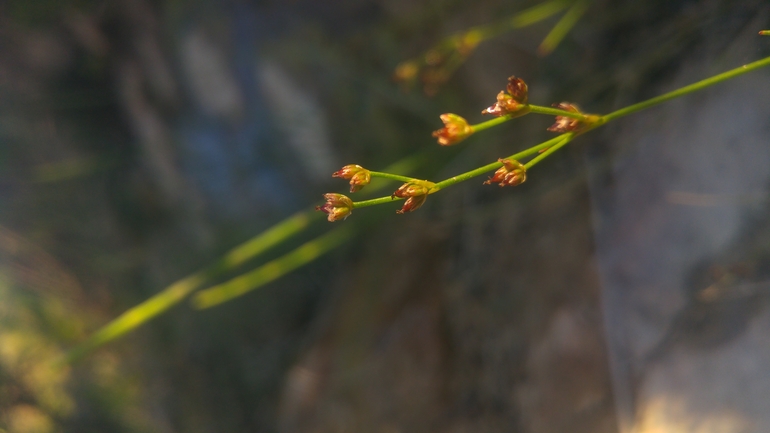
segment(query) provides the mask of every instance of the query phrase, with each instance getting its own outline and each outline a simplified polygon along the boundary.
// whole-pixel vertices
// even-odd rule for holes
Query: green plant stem
[[[279,278],[287,273],[308,263],[337,247],[352,236],[353,230],[347,226],[343,226],[310,241],[283,256],[266,263],[247,273],[223,283],[201,291],[196,294],[192,300],[193,306],[198,309],[209,308],[227,301],[251,291]]]
[[[378,172],[369,170],[372,177],[376,177],[394,180],[404,182],[409,182],[415,180],[414,178],[394,174],[385,172]]]
[[[482,131],[493,127],[506,122],[512,119],[512,117],[508,115],[505,115],[483,122],[474,125],[470,125],[474,133]]]
[[[203,269],[177,281],[163,290],[138,305],[128,310],[92,334],[84,341],[67,353],[63,359],[62,363],[71,363],[81,358],[95,349],[132,331],[136,328],[176,305],[212,278],[237,267],[267,251],[274,246],[303,231],[313,220],[320,219],[321,215],[317,213],[305,212],[300,212],[288,218],[244,243],[234,248],[218,260]]]
[[[722,82],[735,77],[769,65],[770,65],[770,57],[768,57],[711,77],[681,88],[647,100],[618,110],[603,116],[605,122],[617,119],[678,97],[683,96]]]
[[[561,140],[557,142],[547,149],[542,153],[525,164],[524,165],[526,169],[529,169],[568,143],[573,139],[574,135],[573,133],[567,133],[561,135],[557,138]]]
[[[563,116],[583,120],[587,119],[585,115],[581,113],[577,113],[563,110],[549,107],[528,104],[529,112],[533,113],[557,116]],[[508,121],[519,116],[504,115],[490,120],[473,125],[470,125],[474,132],[479,132],[491,128]]]
[[[559,44],[569,32],[577,23],[586,11],[590,4],[590,0],[577,0],[553,28],[542,42],[538,48],[538,54],[543,55],[550,54]]]
[[[485,174],[502,166],[502,163],[498,162],[494,162],[478,168],[447,179],[437,183],[434,188],[437,191],[463,181]],[[561,135],[556,137],[505,158],[517,160],[531,155],[536,153],[542,149],[553,146],[563,139],[566,134]]]
[[[678,97],[686,95],[757,69],[770,65],[770,57],[748,64],[659,96],[624,108],[603,116],[589,128],[582,130],[579,135],[601,126],[610,121],[648,108]],[[524,166],[529,169],[567,144],[578,134],[569,132],[515,154],[507,158],[517,160],[536,153],[542,149],[548,149],[527,163]],[[431,193],[435,192],[452,185],[486,173],[502,166],[501,162],[494,162],[437,183]],[[585,120],[586,116],[580,113],[574,113],[542,106],[530,105],[530,112],[552,115],[571,117]],[[510,120],[512,116],[503,116],[471,126],[475,133],[498,125]],[[354,202],[354,208],[364,207],[388,203],[399,199],[394,197],[381,197],[364,201]]]
[[[567,8],[569,4],[568,0],[549,0],[522,11],[503,21],[485,25],[473,27],[465,31],[454,34],[447,37],[432,49],[452,49],[457,46],[456,41],[466,39],[469,35],[473,35],[479,39],[479,43],[509,31],[513,29],[526,27],[547,19]]]
[[[353,202],[353,208],[359,208],[388,203],[395,201],[402,200],[401,198],[389,196],[384,196],[386,197],[382,197],[368,200]]]
[[[534,154],[538,152],[542,149],[549,149],[537,158],[542,159],[554,151],[554,147],[560,147],[564,145],[564,141],[569,142],[573,137],[575,133],[565,133],[522,151],[505,158],[517,160]],[[486,165],[436,183],[431,193],[437,192],[442,189],[460,182],[485,174],[502,166],[503,164],[499,162],[495,162]],[[353,202],[354,209],[388,203],[402,199],[390,196],[387,196],[369,200]]]
[[[566,8],[568,4],[566,0],[553,0],[536,5],[517,14],[510,19],[510,25],[514,28],[521,28],[539,22],[552,16]]]
[[[585,120],[586,116],[581,113],[572,112],[554,108],[548,107],[540,106],[529,104],[531,114],[532,113],[544,114],[548,115],[561,116],[573,118],[581,120]]]

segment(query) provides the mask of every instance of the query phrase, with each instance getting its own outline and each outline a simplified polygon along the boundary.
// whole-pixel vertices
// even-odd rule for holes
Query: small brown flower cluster
[[[440,115],[440,118],[444,124],[444,128],[437,130],[432,133],[432,136],[437,138],[440,145],[445,146],[455,145],[474,133],[473,129],[464,118],[458,115],[450,113]]]
[[[410,182],[405,183],[394,192],[391,197],[406,198],[403,206],[397,213],[402,214],[416,210],[424,204],[428,195],[432,192],[435,186],[434,182],[414,180]]]
[[[507,186],[514,186],[522,184],[526,181],[526,167],[518,161],[510,159],[498,159],[499,162],[503,164],[488,180],[484,182],[485,185],[494,183],[498,183],[500,187]]]
[[[346,219],[351,213],[353,208],[353,204],[352,200],[343,194],[333,193],[328,193],[323,195],[326,201],[323,206],[317,206],[316,210],[321,211],[327,214],[327,220],[330,222]]]
[[[554,124],[548,128],[548,131],[560,133],[575,131],[581,126],[581,121],[576,118],[565,116],[556,116]],[[552,105],[556,108],[573,113],[580,113],[579,108],[574,104],[564,102]]]
[[[332,174],[332,177],[337,177],[350,180],[350,192],[353,193],[358,191],[371,182],[371,172],[368,170],[358,165],[351,164],[343,167],[338,171]]]
[[[354,207],[353,201],[348,197],[342,194],[334,193],[328,193],[323,195],[326,201],[323,206],[317,206],[316,210],[321,211],[327,214],[327,220],[331,222],[345,219],[351,214]],[[350,180],[350,193],[358,191],[371,182],[371,172],[368,170],[358,165],[350,164],[333,173],[331,177],[336,177]]]
[[[406,199],[401,209],[396,212],[402,214],[416,210],[424,204],[428,195],[436,190],[435,183],[425,180],[414,179],[405,183],[391,195],[392,200],[396,197]],[[350,198],[342,194],[334,193],[324,194],[325,203],[321,206],[317,206],[316,210],[326,213],[328,221],[332,222],[346,219],[351,214],[355,204]],[[358,165],[352,164],[343,167],[331,176],[350,180],[351,192],[357,192],[364,186],[370,183],[372,175],[370,171]]]
[[[565,102],[557,103],[552,106],[561,110],[581,115],[581,118],[578,118],[566,116],[556,116],[554,125],[548,128],[548,131],[560,133],[571,132],[578,132],[590,126],[594,126],[602,122],[602,118],[600,116],[582,113],[576,104]]]
[[[555,123],[547,130],[559,133],[573,132],[579,134],[600,124],[605,121],[601,116],[582,113],[575,104],[563,102],[553,105],[560,111],[528,105],[528,86],[521,78],[510,76],[505,90],[499,93],[495,104],[482,111],[482,114],[488,114],[499,117],[505,116],[509,118],[521,116],[535,110],[540,113],[549,113],[556,114]],[[413,179],[406,182],[391,195],[391,199],[400,198],[405,200],[403,206],[397,213],[401,214],[411,212],[421,207],[425,202],[428,195],[438,190],[435,183]],[[450,113],[440,115],[444,128],[432,132],[441,146],[449,146],[461,142],[475,132],[474,126],[470,125],[463,117]],[[484,184],[496,183],[500,186],[515,186],[526,182],[527,167],[514,159],[498,159],[501,166]],[[350,215],[356,203],[343,194],[330,193],[324,195],[326,201],[323,206],[317,206],[317,210],[325,212],[329,221],[338,221]],[[350,180],[350,193],[357,192],[370,183],[373,172],[355,164],[349,164],[332,174],[332,176]],[[406,76],[418,73],[415,65],[406,65],[398,71]],[[482,128],[477,125],[480,130],[492,126],[488,124]],[[375,171],[375,175],[389,176]],[[366,203],[361,206],[371,205],[375,203]],[[500,123],[495,120],[488,123]]]
[[[528,99],[528,87],[522,79],[514,76],[508,77],[508,83],[506,88],[507,92],[501,91],[497,96],[497,102],[491,106],[483,110],[481,114],[488,114],[499,117],[506,115],[516,117],[523,115],[529,112],[529,107],[527,103]]]

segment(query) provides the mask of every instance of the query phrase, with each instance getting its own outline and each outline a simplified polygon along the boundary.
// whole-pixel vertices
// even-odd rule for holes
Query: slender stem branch
[[[538,54],[542,55],[546,55],[552,52],[577,23],[588,8],[590,1],[584,0],[577,0],[567,12],[552,29],[542,42],[538,48]]]
[[[700,81],[684,87],[627,107],[618,110],[603,116],[605,122],[619,118],[667,101],[705,88],[763,67],[770,64],[770,57],[768,57],[742,66]]]
[[[569,117],[584,120],[591,120],[590,124],[578,132],[571,132],[565,133],[508,157],[508,159],[518,160],[534,154],[544,149],[545,151],[525,164],[528,170],[570,142],[577,136],[603,125],[609,121],[625,116],[708,87],[757,69],[770,65],[770,56],[740,67],[636,104],[624,108],[605,115],[598,119],[590,119],[582,113],[575,113],[548,107],[529,105],[530,111],[535,113]],[[436,183],[431,193],[500,168],[503,164],[499,162],[494,162]],[[401,200],[395,197],[387,196],[369,200],[353,202],[353,208],[367,207]],[[474,132],[481,131],[498,125],[510,120],[512,116],[502,116],[472,126]],[[372,175],[407,182],[415,179],[407,177],[372,171]]]
[[[551,1],[542,3],[525,10],[517,14],[510,19],[510,25],[514,28],[521,28],[538,22],[550,17],[555,14],[566,8],[568,4],[565,0],[553,0]]]
[[[572,112],[554,108],[548,107],[540,106],[529,104],[531,114],[532,113],[544,114],[548,115],[561,116],[573,118],[581,120],[585,120],[586,116],[581,113]]]
[[[571,133],[567,133],[562,135],[558,137],[560,141],[548,148],[542,153],[525,164],[524,165],[526,169],[529,169],[571,141],[574,136],[575,135]]]
[[[353,208],[358,208],[371,206],[376,205],[393,202],[394,201],[402,200],[401,198],[389,196],[382,197],[368,200],[353,202]]]
[[[511,120],[511,116],[505,115],[507,116],[502,116],[477,124],[471,126],[474,132],[477,132],[485,130],[503,123],[509,120]]]
[[[434,190],[437,191],[455,184],[497,169],[503,165],[502,163],[498,162],[494,162],[475,169],[447,179],[440,182],[436,183]]]
[[[563,116],[583,120],[587,119],[585,115],[581,113],[577,113],[563,110],[549,107],[528,104],[529,112],[557,116]],[[485,130],[506,122],[515,117],[509,115],[505,115],[477,124],[471,126],[474,132],[477,132]]]
[[[394,174],[385,172],[378,172],[369,170],[372,177],[376,177],[389,179],[404,182],[409,182],[415,180],[414,178]]]
[[[486,165],[436,183],[434,191],[436,191],[466,180],[485,174],[502,166],[502,163],[498,162],[494,162]],[[570,134],[563,134],[510,156],[506,159],[513,159],[517,160],[531,155],[536,153],[542,149],[550,147],[555,145],[567,135],[572,135]]]
[[[572,139],[574,135],[573,133],[565,133],[520,152],[506,158],[518,160],[534,154],[543,149],[552,148],[537,157],[543,160],[543,156],[554,152],[553,147],[561,147]],[[503,165],[501,162],[495,162],[486,165],[436,183],[432,191],[432,193],[455,184],[484,174],[497,169]],[[365,207],[393,202],[402,199],[390,196],[386,196],[369,200],[353,202],[353,208]]]

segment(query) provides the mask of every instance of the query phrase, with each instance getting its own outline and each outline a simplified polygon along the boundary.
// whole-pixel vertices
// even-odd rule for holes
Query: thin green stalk
[[[551,139],[512,155],[504,159],[509,159],[518,160],[534,154],[542,150],[542,149],[546,149],[554,145],[567,136],[573,133],[565,133]]]
[[[465,32],[450,36],[447,40],[458,40],[475,33],[481,42],[514,29],[526,27],[547,19],[567,8],[570,3],[568,0],[550,0],[536,5],[522,11],[503,21],[496,23],[474,27]]]
[[[670,100],[705,88],[763,67],[770,65],[770,57],[769,57],[742,66],[700,81],[684,87],[627,107],[618,110],[603,116],[604,122],[609,121],[634,113]]]
[[[387,196],[368,200],[353,202],[353,208],[360,208],[387,203],[399,200],[401,200],[401,198],[394,197],[390,196]]]
[[[557,137],[562,140],[548,148],[542,153],[525,164],[524,165],[526,169],[529,169],[571,141],[574,136],[574,133],[567,133]]]
[[[291,271],[300,267],[312,261],[340,245],[352,236],[353,231],[349,226],[344,226],[331,231],[304,244],[298,248],[247,273],[223,283],[198,292],[192,299],[193,306],[198,309],[210,308],[263,286],[268,283],[277,279]]]
[[[285,241],[290,237],[298,234],[307,229],[312,221],[321,219],[322,214],[308,210],[294,215],[280,222],[244,243],[234,248],[214,263],[177,281],[141,303],[131,308],[99,329],[65,355],[60,361],[63,364],[73,363],[100,347],[127,334],[178,304],[213,278],[230,271]],[[413,156],[404,159],[387,167],[386,170],[392,171],[409,172],[421,163],[419,159]],[[385,187],[384,183],[372,183],[365,193],[370,193]]]
[[[434,191],[440,190],[466,180],[485,174],[502,166],[502,163],[498,162],[494,162],[486,165],[439,182],[435,184]],[[556,137],[517,153],[508,157],[508,159],[513,159],[517,160],[529,156],[538,152],[539,150],[550,147],[562,140],[566,134],[563,134]]]
[[[153,296],[125,312],[102,327],[65,355],[62,363],[71,363],[81,358],[95,349],[130,332],[179,303],[211,278],[221,274],[238,266],[266,251],[305,229],[313,219],[321,219],[319,213],[301,212],[279,223],[257,236],[233,249],[221,258],[207,267],[184,278],[179,280]]]
[[[457,41],[472,39],[476,39],[478,44],[479,43],[507,32],[513,29],[526,27],[547,19],[565,9],[569,6],[568,0],[552,0],[544,2],[522,11],[503,21],[485,25],[476,26],[462,32],[457,33],[447,37],[439,43],[435,49],[440,48],[451,49],[457,46]]]
[[[590,4],[590,0],[577,0],[562,18],[553,28],[542,42],[538,48],[539,55],[546,55],[552,52],[559,44],[569,32],[577,23],[586,11]]]
[[[369,170],[372,177],[376,177],[388,179],[395,180],[403,182],[409,182],[414,180],[414,178],[394,174],[385,172],[378,172]]]
[[[513,28],[522,28],[546,19],[556,14],[566,8],[568,4],[568,2],[564,0],[553,0],[536,5],[517,14],[510,19],[510,23]]]
[[[494,162],[475,169],[450,178],[440,182],[436,183],[435,190],[437,191],[455,184],[469,179],[478,176],[482,175],[498,168],[502,166],[502,163],[498,162]]]
[[[454,48],[456,45],[456,41],[466,39],[470,36],[477,38],[479,43],[507,32],[513,29],[526,27],[547,19],[567,8],[570,3],[566,0],[549,0],[522,11],[503,21],[495,23],[473,27],[463,32],[457,33],[446,38],[437,45],[434,49],[441,48]]]
[[[503,165],[499,162],[494,162],[486,165],[436,183],[431,193],[437,192],[442,189],[455,184],[487,173],[497,169]],[[543,149],[552,148],[543,153],[545,155],[552,153],[551,149],[557,146],[562,146],[561,142],[564,140],[568,141],[572,139],[574,133],[565,133],[551,139],[512,155],[506,158],[517,160],[534,154]],[[386,196],[378,198],[364,201],[353,202],[353,208],[359,208],[394,202],[402,199],[396,197]],[[542,155],[537,157],[542,159]]]
[[[512,119],[512,117],[508,115],[505,115],[483,122],[474,125],[470,125],[474,132],[479,132],[493,127],[506,122]]]
[[[573,118],[581,120],[585,120],[586,116],[582,113],[578,113],[549,107],[540,106],[529,104],[530,112],[533,113],[544,114],[548,115],[561,116]]]
[[[579,132],[581,134],[601,126],[607,122],[693,92],[700,90],[765,66],[770,65],[770,57],[751,63],[665,94],[621,109],[601,117],[589,127]],[[517,160],[536,153],[542,149],[548,149],[527,163],[525,167],[529,169],[571,141],[578,134],[569,132],[513,155],[508,158]],[[435,192],[452,185],[486,173],[502,166],[501,162],[494,162],[437,183],[431,192]],[[580,113],[574,113],[542,106],[530,105],[530,112],[569,117],[584,120],[588,117]],[[511,116],[503,116],[472,126],[475,132],[481,131],[503,123],[511,119]],[[370,206],[392,202],[399,199],[391,197],[382,197],[376,199],[354,202],[354,208]]]

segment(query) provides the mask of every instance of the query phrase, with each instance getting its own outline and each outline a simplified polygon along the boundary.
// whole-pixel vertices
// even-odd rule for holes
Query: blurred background
[[[516,188],[483,187],[477,178],[436,194],[418,212],[395,216],[396,204],[359,209],[345,222],[310,221],[306,229],[255,259],[206,277],[201,289],[238,277],[335,228],[346,227],[353,235],[331,252],[236,299],[200,311],[186,298],[133,331],[65,366],[56,362],[106,323],[289,216],[321,203],[323,192],[345,192],[347,184],[329,174],[352,162],[377,171],[401,160],[400,173],[439,181],[549,139],[550,117],[532,115],[481,133],[452,148],[438,148],[430,132],[441,127],[438,114],[454,112],[477,124],[511,74],[527,80],[532,103],[577,102],[587,112],[605,113],[769,55],[770,41],[756,32],[770,26],[770,5],[760,0],[596,0],[592,1],[326,0],[0,0],[0,433],[104,432],[495,432],[552,433],[765,432],[770,430],[770,340],[770,225],[768,191],[770,180],[770,71],[760,71],[617,121],[580,138],[530,171],[528,182]],[[431,50],[458,32],[492,24],[495,35],[445,52]],[[554,13],[528,24],[518,14],[545,5]]]

